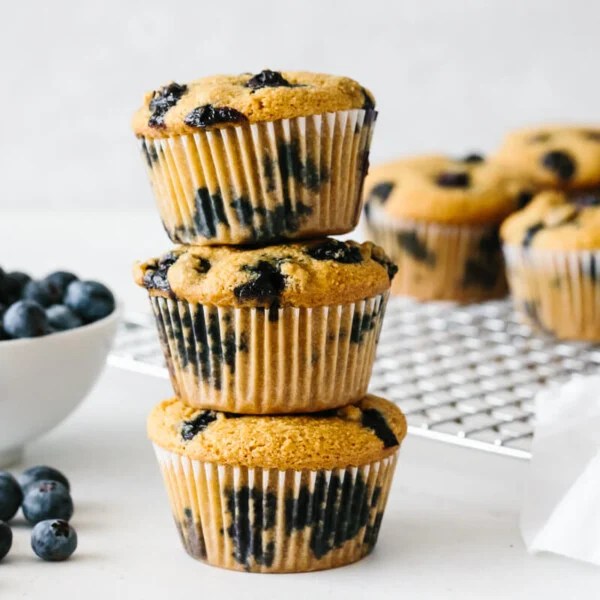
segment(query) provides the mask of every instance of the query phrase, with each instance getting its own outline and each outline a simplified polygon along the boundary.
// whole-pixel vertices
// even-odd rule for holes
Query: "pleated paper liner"
[[[409,296],[423,300],[449,300],[463,303],[476,302],[503,297],[507,294],[507,286],[504,263],[496,225],[487,226],[449,225],[402,219],[392,219],[388,216],[375,214],[371,208],[367,228],[367,237],[383,248],[391,259],[398,267],[398,272],[392,283],[392,294]]]
[[[342,406],[361,399],[367,391],[388,296],[388,292],[353,303],[311,308],[284,307],[271,309],[222,307],[195,304],[159,296],[151,296],[151,303],[156,318],[160,339],[176,394],[185,402],[195,407],[236,413],[253,414],[313,412]]]
[[[193,557],[215,566],[242,571],[269,573],[304,572],[338,567],[357,561],[371,552],[377,540],[399,452],[380,461],[365,465],[331,470],[304,471],[251,468],[219,465],[193,460],[154,445],[164,479],[175,521],[186,551]]]
[[[511,245],[505,245],[504,250],[506,260],[508,278],[515,305],[525,320],[537,330],[561,339],[600,342],[600,251],[565,251],[543,250]]]
[[[285,239],[308,238],[348,232],[355,228],[360,215],[363,180],[368,167],[368,155],[377,111],[357,109],[261,123],[241,125],[158,139],[142,138],[142,148],[163,224],[171,240],[178,243],[197,245],[268,243]]]

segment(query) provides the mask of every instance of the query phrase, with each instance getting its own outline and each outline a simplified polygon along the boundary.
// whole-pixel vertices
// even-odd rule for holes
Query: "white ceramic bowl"
[[[0,341],[0,467],[16,462],[22,457],[24,446],[65,419],[86,396],[101,373],[114,337],[120,316],[119,306],[110,315],[94,323],[70,330],[36,338]]]

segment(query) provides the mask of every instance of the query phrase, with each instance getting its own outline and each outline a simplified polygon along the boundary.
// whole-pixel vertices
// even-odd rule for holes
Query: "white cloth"
[[[529,477],[526,484],[520,524],[522,535],[529,552],[547,551],[600,565],[600,376],[577,376],[565,384],[554,386],[541,391],[536,398],[536,423]]]

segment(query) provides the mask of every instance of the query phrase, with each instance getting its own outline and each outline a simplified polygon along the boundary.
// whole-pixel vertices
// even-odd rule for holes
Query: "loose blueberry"
[[[68,285],[64,300],[64,304],[78,315],[86,323],[90,323],[96,321],[105,317],[112,313],[115,308],[115,300],[111,291],[104,285],[95,281],[73,281]]]
[[[0,521],[8,521],[14,517],[20,506],[23,499],[23,495],[18,482],[9,472],[0,472]]]
[[[64,485],[56,481],[42,480],[27,487],[23,501],[22,506],[23,515],[29,523],[34,524],[47,519],[60,519],[69,520],[73,513],[73,503],[68,490]]]
[[[31,279],[28,274],[16,271],[4,274],[4,277],[0,278],[0,300],[8,306],[21,298],[25,286]]]
[[[46,561],[62,561],[67,559],[73,554],[77,547],[77,536],[76,532],[68,522],[60,519],[44,520],[36,524],[32,531],[31,538],[31,545],[33,550],[38,557]]]
[[[203,128],[222,123],[243,123],[247,121],[247,117],[243,114],[235,109],[228,107],[216,107],[210,104],[206,104],[195,108],[184,119],[185,124],[191,127],[198,128]]]
[[[58,294],[61,300],[64,295],[69,284],[73,281],[79,280],[77,276],[70,272],[64,271],[56,271],[45,277],[43,281],[45,282],[47,286]]]
[[[13,536],[12,531],[10,527],[7,523],[0,521],[0,561],[7,555],[11,548],[12,544]]]
[[[42,306],[36,302],[29,300],[21,300],[10,306],[4,314],[2,323],[5,331],[11,338],[28,338],[42,336],[48,334],[51,330],[44,310]]]
[[[457,188],[464,188],[469,187],[470,183],[470,177],[469,173],[465,172],[442,172],[437,176],[436,182],[440,187]]]
[[[61,484],[69,491],[70,489],[70,483],[64,474],[55,468],[43,465],[37,465],[26,470],[19,476],[18,481],[21,489],[25,492],[30,484],[44,480],[55,481]]]
[[[280,72],[278,72],[266,69],[255,75],[249,79],[245,86],[253,90],[257,90],[266,87],[292,87],[292,85],[284,78]]]
[[[62,302],[62,291],[50,284],[45,280],[31,280],[25,286],[22,295],[23,299],[34,301],[44,307],[45,307]]]
[[[187,92],[187,85],[182,85],[172,82],[172,83],[154,92],[149,104],[149,107],[152,112],[149,119],[148,124],[150,127],[161,128],[165,126],[164,119],[165,115],[170,108],[176,105],[180,98]]]
[[[541,161],[542,166],[557,175],[560,180],[567,181],[571,179],[575,173],[576,167],[574,159],[567,153],[559,150],[555,150],[549,152],[542,156]]]
[[[67,307],[66,306],[57,304],[46,309],[46,314],[50,325],[53,330],[59,331],[63,331],[80,327],[83,323],[82,319]]]

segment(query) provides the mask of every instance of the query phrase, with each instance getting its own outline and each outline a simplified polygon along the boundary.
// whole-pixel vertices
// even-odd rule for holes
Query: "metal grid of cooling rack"
[[[388,305],[369,391],[397,402],[407,416],[410,433],[446,442],[520,458],[528,458],[533,431],[534,408],[533,399],[538,390],[545,384],[567,380],[573,373],[591,373],[600,371],[600,348],[582,343],[563,343],[535,334],[515,316],[508,300],[459,307],[449,303],[420,303],[406,299],[392,298]],[[151,315],[143,314],[129,315],[122,326],[109,360],[112,365],[164,378],[168,377]]]

